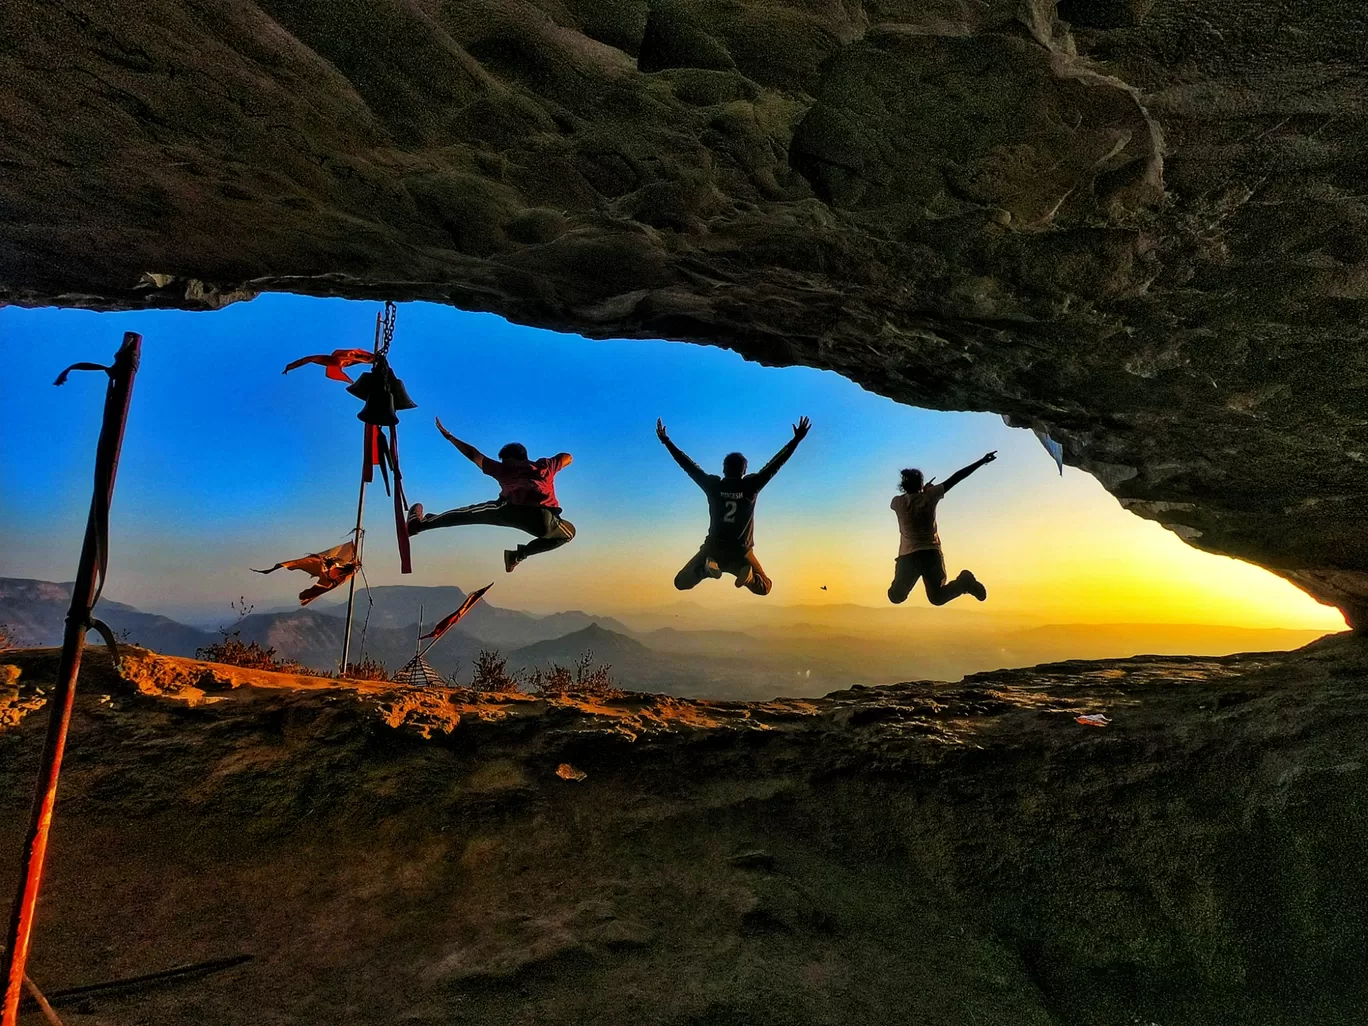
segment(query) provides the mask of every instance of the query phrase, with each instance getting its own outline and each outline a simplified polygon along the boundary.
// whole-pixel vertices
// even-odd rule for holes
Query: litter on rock
[[[567,763],[561,763],[556,770],[556,775],[562,779],[569,781],[581,781],[587,778],[587,773],[578,769]]]
[[[1076,717],[1076,722],[1083,725],[1097,727],[1106,727],[1111,721],[1105,714],[1084,714]]]

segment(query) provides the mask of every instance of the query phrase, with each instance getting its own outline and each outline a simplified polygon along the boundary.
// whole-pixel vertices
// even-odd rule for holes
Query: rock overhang
[[[1368,625],[1368,348],[1368,64],[1368,9],[1330,0],[1292,10],[1274,0],[930,3],[631,0],[226,3],[210,15],[172,2],[50,5],[20,0],[0,14],[0,208],[0,300],[24,304],[209,309],[268,289],[363,298],[428,299],[596,337],[662,337],[724,345],[761,362],[830,368],[896,400],[937,409],[992,410],[1049,432],[1132,511],[1165,524],[1193,544],[1267,566]]]

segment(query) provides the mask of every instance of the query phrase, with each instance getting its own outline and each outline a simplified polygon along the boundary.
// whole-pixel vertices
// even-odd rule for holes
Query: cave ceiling
[[[895,400],[935,409],[992,410],[1049,432],[1132,511],[1165,524],[1194,545],[1270,567],[1368,627],[1368,317],[1368,7],[1359,0],[925,0],[899,3],[852,0],[221,0],[10,0],[0,7],[0,301],[28,305],[212,308],[268,290],[357,298],[436,301],[593,337],[661,337],[719,344],[766,363],[829,368]]]

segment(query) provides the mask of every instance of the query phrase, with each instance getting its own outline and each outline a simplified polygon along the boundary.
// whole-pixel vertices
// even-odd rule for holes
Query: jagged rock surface
[[[486,0],[448,5],[429,0],[230,0],[207,7],[179,3],[10,0],[0,11],[0,300],[96,306],[214,306],[270,289],[359,297],[436,300],[587,335],[680,338],[729,346],[756,360],[828,367],[897,400],[937,408],[995,410],[1048,430],[1134,512],[1164,523],[1198,546],[1265,564],[1368,625],[1368,429],[1365,301],[1368,297],[1368,8],[1357,0],[1064,0],[805,0]]]
[[[288,677],[130,652],[126,679],[114,678],[104,651],[88,652],[68,752],[31,972],[49,990],[243,952],[256,960],[230,974],[106,1002],[69,1021],[156,1026],[412,1023],[848,1026],[897,1022],[1066,1026],[1342,1024],[1361,1021],[1368,985],[1359,965],[1368,936],[1362,893],[1368,884],[1368,775],[1361,748],[1368,721],[1368,642],[1344,634],[1295,653],[1078,662],[974,675],[962,682],[851,690],[808,702],[710,703],[642,695],[547,700]],[[0,700],[0,864],[12,866],[44,726],[41,706],[58,658],[52,649],[5,654],[20,673]],[[1108,728],[1080,726],[1076,715],[1107,712]]]

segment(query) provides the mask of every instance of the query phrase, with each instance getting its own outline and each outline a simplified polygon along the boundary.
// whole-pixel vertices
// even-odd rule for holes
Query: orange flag
[[[371,364],[374,360],[374,354],[368,349],[338,349],[329,354],[320,354],[303,357],[288,364],[282,373],[286,373],[308,364],[318,364],[326,367],[326,378],[350,383],[354,380],[344,372],[343,368],[357,364]]]
[[[355,541],[347,541],[328,550],[281,562],[266,570],[257,570],[252,568],[255,573],[268,574],[280,569],[301,570],[317,579],[314,585],[299,594],[301,605],[306,605],[319,596],[337,587],[351,578],[358,568]]]
[[[422,635],[423,640],[431,638],[434,642],[466,615],[492,586],[492,583],[468,595],[458,609],[439,621],[428,634]]]

